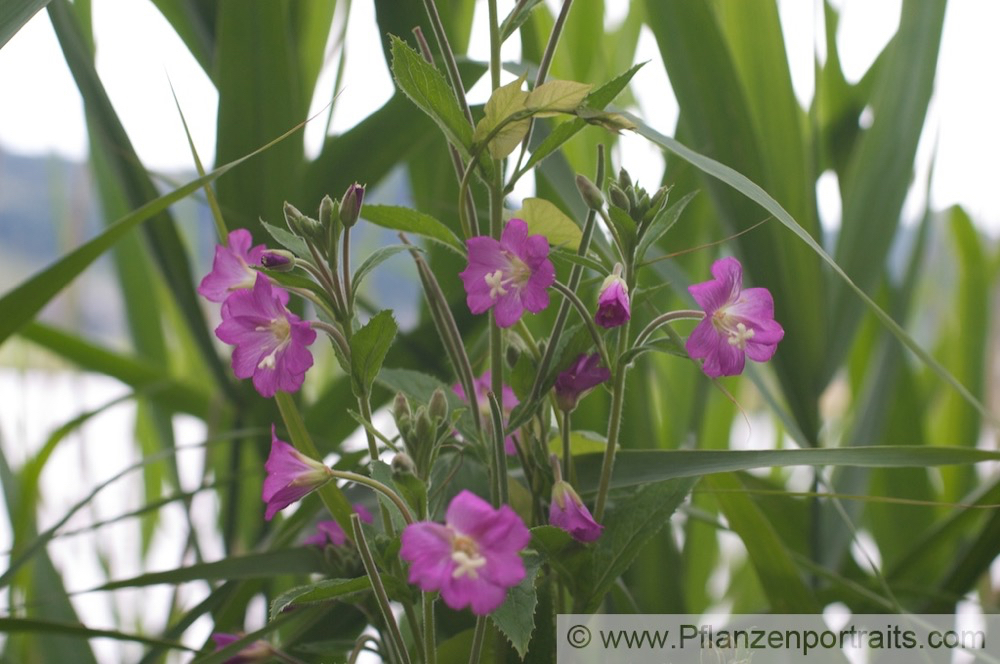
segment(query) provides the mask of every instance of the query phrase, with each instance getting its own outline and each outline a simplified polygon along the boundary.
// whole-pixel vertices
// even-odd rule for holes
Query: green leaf
[[[625,245],[622,250],[628,254],[635,245],[638,229],[635,222],[626,211],[614,205],[608,207],[609,216],[612,225],[617,235]]]
[[[584,119],[577,118],[560,124],[535,148],[521,172],[526,172],[543,159],[551,154],[586,126]],[[632,78],[645,63],[639,63],[594,91],[584,101],[586,107],[596,110],[602,110],[609,104],[627,87]]]
[[[403,251],[414,250],[420,251],[420,247],[414,247],[411,245],[388,245],[377,249],[366,258],[358,268],[352,279],[352,288],[355,294],[357,293],[363,280],[369,273],[386,260]]]
[[[330,601],[351,594],[371,590],[371,582],[366,575],[358,578],[348,579],[328,579],[315,583],[293,588],[280,594],[271,602],[270,615],[270,620],[274,620],[283,612],[288,609],[307,604]]]
[[[297,256],[301,258],[312,260],[312,255],[305,241],[300,237],[285,229],[267,222],[262,219],[259,221],[263,227],[271,236],[274,240]]]
[[[546,117],[556,115],[560,113],[572,113],[582,104],[593,87],[592,85],[569,81],[552,80],[542,84],[530,92],[524,102],[524,106],[534,112],[534,117]]]
[[[734,474],[712,475],[703,480],[709,488],[717,492],[715,496],[730,526],[742,539],[760,583],[771,603],[771,609],[777,613],[816,613],[820,608],[815,598],[805,585],[788,550],[762,512],[746,493],[740,493],[746,488]]]
[[[593,258],[582,256],[555,246],[549,256],[552,261],[558,265],[565,265],[570,268],[574,265],[580,265],[593,271],[600,275],[604,276],[612,271],[612,267],[603,264]]]
[[[464,157],[468,158],[472,140],[472,129],[461,109],[454,92],[445,78],[434,66],[428,63],[413,49],[401,39],[393,35],[391,39],[392,67],[393,76],[399,88],[441,128],[450,143],[462,152]]]
[[[636,260],[641,262],[647,250],[666,233],[672,228],[689,202],[698,192],[694,190],[672,205],[664,208],[658,213],[646,228],[637,246],[636,253]]]
[[[546,237],[550,245],[576,251],[582,239],[582,229],[556,206],[547,200],[539,198],[525,198],[521,209],[513,213],[512,217],[522,218],[527,223],[530,234],[540,234]]]
[[[611,484],[613,488],[629,487],[673,478],[702,476],[708,474],[768,467],[803,466],[846,466],[892,468],[902,468],[969,464],[1000,460],[1000,452],[956,447],[895,445],[852,448],[821,448],[765,450],[622,450],[617,454]],[[576,460],[579,482],[578,491],[589,492],[596,490],[603,455],[584,455]]]
[[[531,14],[531,10],[545,0],[526,0],[525,2],[516,4],[509,15],[502,22],[500,28],[500,38],[502,44],[512,34],[520,28]]]
[[[45,7],[52,0],[5,0],[0,6],[0,48],[30,20],[32,16]]]
[[[62,637],[66,636],[84,639],[102,638],[139,643],[146,645],[159,646],[177,650],[193,651],[193,649],[181,643],[153,638],[135,634],[128,634],[114,630],[98,629],[90,628],[85,625],[38,619],[24,618],[0,617],[0,633],[17,633],[26,632],[46,634]]]
[[[535,581],[543,559],[537,554],[528,553],[522,556],[525,568],[525,577],[520,583],[509,590],[505,602],[490,616],[495,626],[506,636],[523,660],[535,626],[534,616],[537,599]]]
[[[426,237],[462,254],[466,251],[464,245],[451,229],[433,217],[409,208],[399,206],[377,205],[366,204],[362,207],[361,216],[372,223],[385,228],[409,233],[413,233]]]
[[[593,612],[618,578],[628,569],[641,551],[644,544],[669,522],[670,516],[684,500],[696,483],[697,479],[686,478],[646,484],[629,497],[616,503],[614,508],[605,519],[605,529],[596,544],[590,569],[594,577],[589,598],[585,603],[584,612]]]
[[[572,456],[576,457],[581,455],[602,453],[607,445],[607,440],[605,436],[596,432],[590,431],[583,431],[573,430],[570,435],[570,451]],[[549,452],[561,458],[562,456],[562,440],[561,436],[557,435],[551,438],[548,446]]]
[[[161,584],[175,585],[181,583],[202,580],[214,581],[236,579],[270,578],[280,574],[301,575],[324,572],[326,563],[319,551],[308,547],[295,548],[229,557],[218,561],[190,565],[166,571],[149,573],[126,579],[112,581],[92,589],[92,591],[105,591],[123,588],[142,587]]]
[[[362,398],[369,393],[372,385],[381,368],[386,355],[396,335],[398,329],[391,310],[383,310],[371,318],[366,325],[353,335],[350,341],[351,355],[352,386],[357,397]]]
[[[510,154],[523,139],[530,126],[530,119],[527,115],[525,103],[529,94],[521,89],[527,74],[522,74],[518,79],[493,91],[484,108],[484,116],[476,126],[473,136],[474,143],[480,143],[486,140],[494,130],[501,129],[489,139],[488,150],[493,159],[502,159]],[[509,118],[518,114],[526,116],[524,118],[508,122]]]

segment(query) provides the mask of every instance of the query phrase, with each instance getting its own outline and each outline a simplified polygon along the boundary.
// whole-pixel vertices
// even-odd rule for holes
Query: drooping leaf
[[[296,587],[282,593],[271,602],[270,613],[270,619],[274,619],[283,612],[298,606],[314,603],[329,601],[347,595],[366,591],[371,588],[371,583],[367,576],[350,579],[327,579],[311,584]]]
[[[522,219],[527,223],[530,234],[543,234],[551,245],[576,251],[582,238],[582,230],[578,225],[557,207],[545,199],[529,197],[524,199],[521,209],[511,215]]]

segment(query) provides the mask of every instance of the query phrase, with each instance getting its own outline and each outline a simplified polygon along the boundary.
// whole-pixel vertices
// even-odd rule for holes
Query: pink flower
[[[601,358],[599,354],[595,353],[591,355],[580,354],[571,366],[558,374],[554,386],[557,402],[561,410],[570,411],[575,409],[580,398],[590,390],[609,379],[611,375],[609,369],[598,366]]]
[[[547,239],[541,235],[528,235],[528,225],[521,219],[512,219],[506,224],[500,242],[488,236],[477,236],[467,240],[469,264],[460,275],[467,294],[467,303],[473,314],[481,314],[493,307],[497,325],[504,328],[509,327],[521,319],[524,309],[537,314],[549,305],[548,287],[555,281],[554,267],[548,259],[549,247]]]
[[[236,655],[225,660],[225,664],[249,664],[270,661],[274,653],[274,649],[267,641],[257,640],[239,651]],[[227,633],[214,633],[211,637],[216,645],[216,652],[243,638],[243,635]]]
[[[346,535],[339,523],[333,520],[325,520],[319,522],[316,528],[317,532],[304,540],[304,545],[321,546],[325,546],[328,542],[335,547],[343,547],[347,540]],[[373,516],[363,505],[357,504],[352,507],[363,522],[370,524],[373,522]]]
[[[278,439],[272,424],[272,444],[269,456],[265,463],[266,476],[263,485],[262,498],[266,504],[265,519],[269,521],[279,511],[299,500],[331,479],[330,470],[322,463],[303,455],[291,445]]]
[[[492,414],[487,395],[491,388],[491,373],[488,369],[478,378],[473,381],[480,413],[483,417],[483,421],[489,426],[492,421]],[[519,401],[512,389],[508,385],[503,385],[502,392],[503,422],[506,427],[509,414],[514,408],[519,405]],[[515,440],[513,436],[506,436],[504,443],[505,454],[513,455],[517,453]],[[453,391],[462,400],[468,402],[464,389],[460,383],[453,386]]]
[[[773,295],[765,288],[742,289],[742,269],[738,260],[728,257],[716,261],[710,269],[715,279],[690,286],[688,290],[707,316],[696,326],[685,345],[691,358],[704,358],[703,372],[710,377],[737,375],[744,371],[745,355],[758,362],[764,362],[771,358],[784,334],[782,327],[774,319]]]
[[[288,294],[284,290],[272,287],[266,275],[258,274],[252,290],[234,291],[222,305],[222,322],[216,329],[216,336],[226,343],[237,346],[232,355],[232,369],[239,379],[252,378],[255,389],[264,397],[272,397],[276,391],[295,392],[301,387],[305,373],[313,364],[312,354],[305,348],[315,340],[316,334],[309,324],[287,310]]]
[[[485,615],[494,611],[504,602],[507,588],[517,585],[525,577],[525,568],[519,552],[530,542],[530,533],[518,515],[506,504],[495,510],[487,502],[464,489],[449,504],[444,525],[427,521],[410,524],[403,530],[400,556],[410,562],[409,581],[426,591],[439,590],[444,601],[449,607],[458,610],[469,606],[475,615]]]
[[[590,542],[599,538],[604,527],[596,522],[578,495],[568,483],[562,480],[558,480],[553,485],[549,519],[550,524],[558,527],[569,532],[572,537],[582,542]]]
[[[620,276],[621,266],[617,265],[614,272],[605,279],[601,287],[598,299],[598,309],[595,315],[595,323],[609,329],[622,325],[630,320],[630,302],[627,284]]]
[[[233,291],[253,288],[257,274],[249,265],[260,265],[261,256],[266,248],[263,244],[251,248],[252,238],[250,232],[244,229],[237,229],[228,234],[228,246],[216,245],[212,270],[203,278],[196,292],[212,302],[223,302]]]

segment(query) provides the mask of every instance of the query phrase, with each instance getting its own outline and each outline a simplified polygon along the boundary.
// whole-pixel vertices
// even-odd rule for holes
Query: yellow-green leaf
[[[528,198],[523,201],[523,208],[511,216],[525,220],[531,234],[543,234],[552,245],[565,247],[574,250],[578,248],[583,235],[579,226],[552,203],[546,200],[538,198]]]
[[[526,110],[525,102],[529,94],[521,89],[525,79],[524,74],[516,80],[496,89],[484,107],[484,117],[476,126],[473,139],[477,143],[484,141],[492,132],[503,124],[510,116]],[[501,159],[510,154],[527,133],[531,121],[527,118],[508,123],[493,136],[488,145],[490,155],[495,159]]]
[[[563,113],[570,113],[574,111],[581,105],[593,86],[572,81],[560,81],[556,80],[544,83],[530,92],[525,101],[525,106],[530,110],[536,111],[534,115],[538,117],[547,117]]]

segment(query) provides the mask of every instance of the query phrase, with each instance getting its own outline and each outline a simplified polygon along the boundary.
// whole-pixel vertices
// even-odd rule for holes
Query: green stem
[[[637,336],[633,347],[642,346],[656,330],[665,325],[676,320],[702,320],[705,316],[705,312],[698,310],[678,310],[662,314],[649,323]]]
[[[410,664],[410,659],[397,623],[393,614],[388,596],[382,583],[380,575],[364,534],[358,514],[352,514],[351,521],[355,542],[370,580],[377,602],[396,650],[401,661],[405,664]]]
[[[498,397],[498,392],[491,391],[488,395],[490,403],[492,419],[494,468],[495,483],[494,498],[495,508],[508,502],[506,453],[504,445],[505,435],[502,416],[502,405]]]
[[[413,524],[415,520],[404,500],[394,491],[386,485],[374,479],[354,472],[329,469],[330,475],[335,478],[342,479],[366,486],[384,495],[392,501],[400,511],[407,524]]]
[[[348,343],[342,332],[334,326],[323,321],[310,321],[310,326],[327,333],[331,338],[340,348],[346,359],[350,360],[351,354],[350,348]]]
[[[434,596],[432,592],[422,592],[423,614],[425,664],[436,664],[436,643],[435,638],[436,634],[434,612]]]
[[[553,287],[563,295],[565,299],[576,309],[592,337],[604,364],[609,368],[612,366],[609,355],[600,332],[597,328],[596,324],[591,313],[585,305],[571,288],[557,281],[553,283]]]
[[[553,360],[556,347],[563,331],[569,314],[570,302],[564,299],[559,308],[556,319],[532,387],[530,401],[536,400],[540,395],[542,384]],[[586,256],[589,249],[596,221],[596,210],[590,208],[584,226],[581,241],[577,252],[578,256]],[[571,291],[575,292],[579,286],[583,272],[583,266],[574,264],[571,270],[568,285]],[[605,173],[605,164],[604,145],[598,147],[596,176],[599,183],[603,181]]]
[[[570,484],[575,486],[575,468],[572,463],[571,444],[571,415],[570,411],[562,411],[562,419],[561,426],[563,457],[563,475]]]
[[[486,616],[478,616],[476,623],[472,646],[470,654],[469,664],[479,664],[484,643],[487,623]]]
[[[344,304],[346,325],[350,326],[353,313],[353,299],[351,279],[350,256],[350,227],[345,226],[343,233],[342,250],[342,283],[344,294]]]
[[[625,380],[628,368],[628,363],[619,361],[614,369],[615,373],[611,408],[605,453],[603,459],[597,498],[595,505],[594,518],[598,523],[602,522],[613,469],[615,455],[623,411]],[[620,328],[616,357],[621,358],[625,351],[628,339],[629,322]]]

